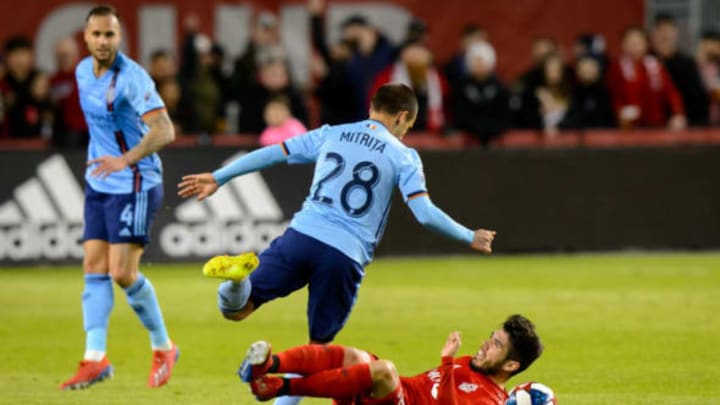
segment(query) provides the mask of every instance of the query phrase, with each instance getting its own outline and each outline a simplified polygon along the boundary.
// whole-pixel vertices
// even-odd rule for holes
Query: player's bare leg
[[[159,387],[167,383],[171,375],[174,366],[179,356],[179,349],[168,336],[163,317],[152,283],[139,270],[140,260],[144,250],[142,245],[128,243],[110,244],[109,264],[112,277],[125,291],[129,303],[140,319],[145,328],[149,331],[153,353],[153,360],[147,385],[151,387]]]

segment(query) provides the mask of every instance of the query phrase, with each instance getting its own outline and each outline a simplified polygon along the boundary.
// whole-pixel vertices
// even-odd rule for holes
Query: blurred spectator
[[[648,40],[645,31],[640,27],[630,27],[623,32],[622,39],[622,54],[620,58],[610,64],[608,75],[609,86],[613,102],[613,107],[622,128],[631,128],[637,126],[661,126],[667,124],[672,130],[678,130],[686,127],[686,121],[682,99],[665,68],[654,56],[648,54]],[[667,111],[672,112],[668,116]]]
[[[558,133],[560,122],[565,118],[570,102],[570,97],[571,87],[569,79],[565,76],[563,59],[557,54],[546,57],[544,65],[542,84],[536,88],[536,96],[539,102],[539,113],[541,117],[543,131],[548,135],[554,135]]]
[[[592,57],[598,63],[600,78],[604,79],[607,68],[609,63],[609,59],[606,53],[606,41],[602,35],[594,33],[584,33],[577,36],[574,46],[574,54],[576,62],[587,56]]]
[[[708,31],[703,33],[697,47],[696,57],[703,81],[705,89],[710,99],[710,109],[709,120],[712,125],[720,125],[720,32]]]
[[[41,135],[38,131],[38,125],[41,115],[33,103],[32,84],[37,74],[34,65],[32,46],[30,40],[23,36],[13,36],[6,41],[4,48],[4,58],[7,71],[5,75],[0,81],[0,93],[2,97],[4,109],[4,116],[2,129],[0,129],[0,137],[26,138]]]
[[[454,119],[454,128],[467,132],[478,142],[483,145],[487,145],[489,141],[505,130],[509,123],[508,91],[494,72],[496,60],[494,48],[488,43],[484,41],[472,43],[465,51],[466,75],[458,81],[452,89],[452,111]]]
[[[242,95],[240,101],[241,107],[238,126],[240,132],[259,134],[264,130],[266,125],[263,119],[263,112],[268,101],[274,96],[283,95],[288,99],[292,115],[303,123],[307,123],[307,113],[302,96],[291,84],[286,64],[281,60],[274,60],[270,59],[261,65],[258,75],[258,81],[253,83]]]
[[[616,126],[610,95],[602,77],[602,62],[597,58],[590,55],[580,56],[576,63],[576,82],[573,89],[569,107],[565,117],[560,124],[560,128],[584,129],[589,128],[608,128]]]
[[[174,124],[176,134],[183,134],[181,123],[182,118],[181,97],[181,89],[177,80],[171,79],[167,79],[160,82],[156,86],[159,95],[164,103],[169,116]]]
[[[280,60],[286,63],[286,53],[284,48],[280,41],[280,34],[279,29],[275,15],[267,11],[263,11],[256,16],[252,29],[250,39],[243,54],[235,61],[233,72],[231,79],[232,93],[232,98],[238,100],[242,97],[242,93],[256,82],[259,68],[263,61],[269,59]]]
[[[531,50],[532,65],[527,71],[520,76],[513,85],[511,94],[510,105],[512,116],[512,126],[520,128],[542,128],[543,124],[542,119],[539,113],[540,107],[539,101],[536,90],[540,85],[544,83],[545,71],[545,60],[549,57],[558,53],[556,42],[551,38],[542,36],[535,39],[532,45]]]
[[[164,49],[160,49],[152,52],[150,59],[150,64],[147,71],[155,83],[156,87],[159,88],[160,83],[166,80],[177,80],[177,63],[171,53]]]
[[[50,139],[52,135],[54,116],[54,110],[51,95],[50,79],[47,75],[39,73],[34,76],[30,86],[30,100],[25,110],[26,122],[29,128],[29,133],[39,135],[44,139]]]
[[[185,133],[199,132],[207,134],[213,134],[218,132],[222,126],[221,119],[223,110],[222,101],[221,84],[216,81],[212,71],[213,67],[212,44],[211,40],[205,35],[197,32],[197,19],[193,15],[186,20],[185,27],[186,31],[179,76],[182,92],[181,102],[183,114],[181,125]]]
[[[394,62],[396,55],[396,50],[389,40],[372,26],[364,16],[354,15],[347,18],[342,24],[342,37],[354,50],[348,65],[348,75],[355,88],[352,94],[356,97],[353,112],[354,120],[366,119],[369,108],[369,95],[377,75]]]
[[[423,43],[427,45],[428,43],[429,30],[426,22],[418,17],[413,17],[408,23],[403,41],[404,43],[413,42],[419,42]]]
[[[429,49],[421,42],[406,43],[401,49],[398,60],[392,65],[378,75],[368,96],[375,93],[378,88],[387,83],[392,82],[404,83],[413,89],[417,97],[419,110],[412,130],[425,131],[438,131],[444,128],[446,123],[445,116],[445,99],[447,95],[447,85],[443,76],[432,65],[432,55]]]
[[[702,82],[697,64],[693,58],[678,50],[678,28],[672,16],[660,13],[655,19],[651,34],[652,45],[654,53],[663,63],[674,84],[680,93],[682,97],[688,122],[690,125],[703,126],[708,124],[709,104],[709,99]]]
[[[58,146],[77,147],[87,145],[89,138],[87,127],[80,105],[77,84],[75,77],[75,68],[79,60],[79,51],[76,40],[70,36],[57,42],[55,50],[57,69],[54,75],[50,78],[51,96],[55,109],[55,116],[52,139],[54,144]]]
[[[327,47],[323,15],[324,5],[323,0],[310,0],[308,4],[311,18],[311,36],[313,45],[320,58],[315,57],[312,62],[311,69],[314,76],[319,79],[315,92],[320,102],[321,122],[333,125],[342,123],[351,122],[356,119],[355,105],[359,95],[353,95],[357,88],[351,81],[348,69],[348,64],[353,52],[352,44],[347,40],[343,40],[329,48]]]
[[[466,61],[465,54],[466,50],[473,44],[483,41],[487,41],[487,32],[478,25],[470,24],[464,27],[463,30],[458,52],[456,52],[445,66],[443,71],[452,88],[456,87],[467,77],[468,71],[468,65]]]
[[[266,125],[266,129],[260,134],[259,143],[263,146],[280,143],[291,137],[307,132],[306,127],[298,120],[292,116],[290,109],[290,100],[284,95],[281,94],[270,98],[265,106],[263,115]]]

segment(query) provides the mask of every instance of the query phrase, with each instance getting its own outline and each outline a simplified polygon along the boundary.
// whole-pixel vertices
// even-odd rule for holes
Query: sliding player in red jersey
[[[441,363],[438,367],[413,377],[400,377],[391,361],[376,358],[363,350],[335,345],[306,345],[293,348],[273,355],[268,342],[258,341],[251,346],[238,373],[243,380],[250,383],[252,391],[258,400],[265,401],[280,395],[294,395],[332,398],[340,405],[360,404],[365,405],[503,405],[508,397],[504,384],[514,375],[524,370],[542,354],[542,345],[532,322],[521,315],[512,315],[485,341],[474,356],[454,357],[461,344],[460,334],[456,331],[450,334],[441,352]],[[302,374],[302,378],[288,379],[270,375],[285,372]]]

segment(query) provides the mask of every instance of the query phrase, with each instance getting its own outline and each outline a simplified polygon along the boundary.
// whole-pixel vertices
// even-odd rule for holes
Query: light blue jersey
[[[121,52],[117,52],[116,58],[111,68],[100,77],[94,77],[92,56],[85,58],[77,65],[76,74],[81,106],[89,129],[90,141],[88,148],[88,161],[106,155],[119,156],[139,143],[148,130],[147,126],[142,120],[143,115],[165,107],[155,88],[154,82],[143,68]],[[121,171],[111,173],[106,179],[91,176],[92,166],[87,168],[85,176],[86,181],[94,190],[105,193],[122,194],[149,190],[162,182],[162,172],[161,161],[156,153],[143,158],[137,163]]]
[[[284,142],[282,146],[290,164],[316,162],[312,186],[302,208],[292,219],[290,226],[298,231],[336,248],[364,266],[372,259],[374,251],[382,236],[388,219],[393,191],[398,186],[406,202],[413,198],[427,195],[421,160],[415,150],[404,145],[379,122],[372,120],[366,120],[360,122],[335,126],[325,126]]]

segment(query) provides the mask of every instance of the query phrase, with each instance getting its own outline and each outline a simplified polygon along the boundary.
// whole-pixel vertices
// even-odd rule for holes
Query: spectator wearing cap
[[[479,41],[470,44],[465,53],[465,73],[452,88],[451,94],[452,116],[454,120],[454,128],[462,131],[471,136],[471,143],[478,143],[486,145],[505,130],[509,124],[508,90],[494,72],[496,61],[496,55],[493,47],[485,41]]]
[[[609,63],[609,59],[606,52],[606,42],[603,36],[599,34],[587,32],[579,35],[574,44],[574,55],[576,63],[581,59],[587,56],[593,58],[598,63],[600,78],[604,79],[607,68]]]
[[[75,147],[87,145],[89,138],[87,127],[79,101],[79,96],[75,74],[75,68],[79,60],[79,51],[77,43],[74,38],[68,37],[57,41],[55,49],[55,57],[57,69],[50,79],[52,101],[55,107],[55,115],[52,140],[55,145],[62,146]]]
[[[610,128],[616,125],[610,96],[602,76],[602,59],[589,53],[580,56],[575,65],[575,72],[576,76],[568,111],[558,127],[564,129]]]
[[[278,60],[288,63],[285,49],[281,42],[280,33],[276,17],[273,13],[266,11],[262,11],[255,17],[249,41],[242,55],[235,60],[233,71],[231,78],[231,87],[232,91],[231,98],[238,100],[242,97],[242,93],[256,82],[260,65],[271,59]]]
[[[357,98],[365,96],[353,94],[359,89],[351,81],[348,68],[350,58],[354,51],[352,44],[347,40],[342,40],[329,47],[326,41],[325,22],[323,17],[324,9],[324,0],[309,0],[308,5],[310,13],[310,20],[312,44],[317,54],[313,56],[311,71],[317,82],[315,89],[315,94],[318,98],[320,105],[321,122],[332,125],[350,122],[356,120],[356,112]]]
[[[658,14],[655,19],[651,33],[651,40],[654,53],[664,66],[682,97],[688,124],[694,126],[703,126],[708,124],[709,112],[709,97],[704,88],[698,67],[694,59],[678,49],[678,27],[673,17],[668,14]]]
[[[454,88],[467,77],[468,71],[468,66],[465,53],[470,46],[476,43],[488,40],[486,31],[480,26],[473,24],[468,24],[463,29],[458,51],[454,54],[445,66],[443,71],[451,87]]]
[[[696,58],[701,74],[706,93],[708,94],[710,101],[709,123],[712,125],[720,125],[720,32],[712,31],[704,31],[697,46],[696,54]]]
[[[378,75],[368,95],[372,95],[383,85],[390,82],[398,82],[408,85],[413,89],[418,101],[418,113],[413,129],[420,131],[428,131],[437,132],[444,129],[446,124],[445,103],[448,87],[445,79],[439,71],[432,65],[432,55],[429,49],[420,41],[407,43],[401,48],[398,60]]]
[[[354,15],[347,18],[342,24],[342,38],[353,48],[353,53],[348,62],[348,73],[350,81],[355,86],[352,94],[356,97],[353,112],[354,120],[361,120],[367,117],[367,113],[369,106],[369,95],[377,75],[394,62],[397,52],[395,48],[386,37],[370,24],[364,16]]]
[[[640,27],[629,27],[623,32],[621,45],[622,53],[620,58],[612,62],[609,67],[608,78],[609,87],[613,101],[613,107],[619,123],[622,128],[662,126],[666,125],[672,130],[679,130],[686,127],[686,120],[682,98],[663,65],[656,57],[648,54],[648,42],[647,35],[644,29]]]
[[[0,131],[0,137],[25,138],[39,136],[37,129],[42,116],[33,102],[32,89],[32,84],[38,74],[34,67],[34,61],[30,39],[23,36],[13,36],[7,40],[4,46],[4,59],[7,70],[5,75],[0,81],[0,93],[2,97],[4,114]]]

